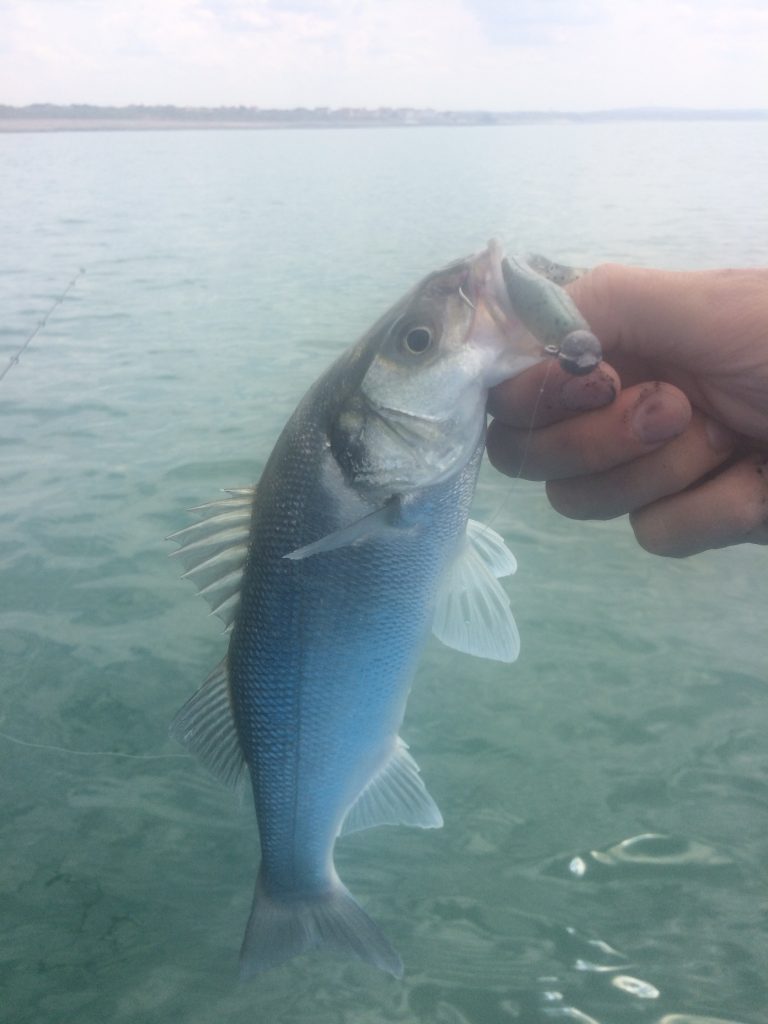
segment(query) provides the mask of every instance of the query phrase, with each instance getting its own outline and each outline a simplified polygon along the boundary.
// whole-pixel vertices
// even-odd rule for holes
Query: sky
[[[0,0],[0,104],[23,105],[36,102],[207,106],[238,105],[269,107],[412,107],[463,110],[587,110],[653,106],[711,108],[768,108],[768,0],[482,0]]]

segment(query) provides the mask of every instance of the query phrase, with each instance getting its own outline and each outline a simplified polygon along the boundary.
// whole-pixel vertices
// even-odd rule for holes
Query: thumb
[[[606,359],[619,369],[635,371],[632,376],[648,377],[649,370],[658,372],[676,366],[685,371],[701,356],[702,339],[712,332],[712,321],[719,305],[717,294],[722,286],[722,272],[683,272],[629,267],[616,264],[602,264],[568,286],[569,292],[602,344]]]

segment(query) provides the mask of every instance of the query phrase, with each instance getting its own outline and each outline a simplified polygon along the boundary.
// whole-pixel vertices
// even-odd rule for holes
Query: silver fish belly
[[[259,829],[261,861],[241,954],[241,975],[248,977],[310,949],[321,947],[363,960],[399,977],[404,966],[387,939],[340,881],[332,861],[336,839],[344,833],[387,823],[439,828],[443,819],[399,733],[415,668],[430,629],[447,645],[472,654],[511,662],[518,655],[517,633],[500,577],[515,571],[514,559],[497,533],[468,519],[483,450],[487,388],[544,358],[544,344],[514,311],[501,271],[501,254],[494,244],[485,252],[429,276],[389,312],[309,390],[281,434],[257,486],[201,509],[201,521],[175,535],[192,579],[233,630],[226,658],[175,718],[171,731],[226,783],[249,777]]]

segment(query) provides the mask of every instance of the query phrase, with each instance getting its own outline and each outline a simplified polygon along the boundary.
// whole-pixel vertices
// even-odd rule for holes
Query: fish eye
[[[418,326],[410,329],[404,336],[403,341],[405,347],[411,354],[420,354],[424,352],[431,346],[433,339],[433,333],[428,327],[422,326]]]

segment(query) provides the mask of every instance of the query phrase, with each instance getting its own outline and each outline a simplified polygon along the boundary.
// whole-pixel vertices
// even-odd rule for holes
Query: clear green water
[[[712,1017],[752,1024],[768,1022],[768,707],[765,549],[745,547],[676,563],[654,559],[635,547],[625,522],[576,525],[556,518],[538,487],[484,472],[474,514],[504,532],[521,565],[510,587],[524,645],[515,667],[479,662],[430,645],[415,682],[404,733],[447,820],[439,833],[380,828],[339,843],[339,872],[403,954],[407,973],[402,984],[360,965],[314,954],[243,986],[236,981],[237,953],[250,901],[256,858],[253,819],[167,739],[167,722],[225,649],[218,622],[179,576],[163,537],[189,522],[184,510],[255,479],[286,416],[321,369],[420,275],[498,235],[513,250],[535,249],[577,264],[610,259],[683,267],[768,263],[768,127],[759,124],[633,125],[403,131],[0,135],[0,356],[18,347],[81,266],[87,271],[0,386],[0,657],[1,1001],[10,1022],[325,1023],[501,1024],[507,1021],[693,1024]],[[101,750],[143,755],[137,759],[92,754]],[[68,750],[21,746],[11,738]]]

